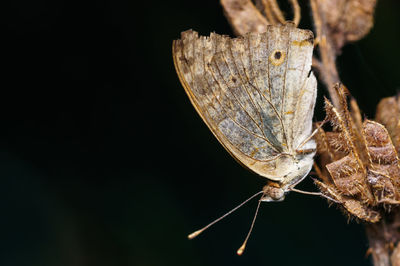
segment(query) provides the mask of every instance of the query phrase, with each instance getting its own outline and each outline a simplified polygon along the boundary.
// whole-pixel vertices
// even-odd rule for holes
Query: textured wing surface
[[[290,42],[287,48],[287,53],[286,66],[280,71],[284,71],[283,79],[277,84],[282,84],[282,105],[281,114],[287,138],[287,144],[291,151],[296,150],[302,142],[311,135],[312,127],[312,120],[317,93],[317,82],[315,76],[311,71],[313,44],[313,36],[311,32],[303,30],[292,30],[290,33]],[[305,146],[308,148],[315,148],[315,143],[313,142],[312,146]]]
[[[311,128],[311,120],[315,101],[316,85],[315,79],[312,74],[308,77],[310,71],[313,46],[313,34],[309,31],[297,29],[289,25],[287,26],[269,26],[266,33],[258,34],[249,34],[243,37],[231,39],[227,36],[212,34],[208,37],[200,36],[195,32],[190,30],[182,33],[181,39],[174,41],[173,46],[174,63],[181,81],[191,101],[200,115],[217,138],[235,158],[254,171],[260,173],[256,168],[258,163],[271,161],[281,153],[290,153],[295,149],[293,145],[298,136],[309,135]],[[293,122],[303,124],[294,126]]]

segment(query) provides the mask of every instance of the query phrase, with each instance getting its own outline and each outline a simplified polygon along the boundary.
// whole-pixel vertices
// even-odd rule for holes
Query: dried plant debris
[[[284,14],[284,13],[279,6],[278,1],[276,0],[255,0],[256,6],[258,8],[271,24],[277,24],[279,23],[284,24],[287,20]],[[298,26],[301,16],[301,12],[300,7],[297,1],[298,0],[289,0],[289,2],[292,8],[293,12],[293,18],[292,20],[295,25]]]
[[[336,66],[336,58],[341,52],[342,47],[349,42],[359,40],[367,34],[373,25],[373,16],[376,0],[310,0],[310,5],[312,13],[316,36],[316,40],[318,51],[318,56],[314,56],[313,61],[313,65],[321,80],[325,85],[329,92],[330,98],[334,106],[338,108],[339,100],[332,86],[341,81]]]
[[[336,48],[339,49],[348,42],[356,41],[361,39],[369,32],[373,25],[373,15],[376,3],[376,0],[316,0],[320,8],[321,15],[325,18],[325,22],[329,29],[332,38],[336,44]]]
[[[341,85],[336,85],[335,89],[340,100],[340,106],[336,109],[329,100],[325,99],[325,108],[328,119],[332,127],[332,131],[326,131],[320,128],[316,138],[319,156],[315,167],[319,180],[315,181],[321,191],[331,198],[335,199],[350,217],[355,217],[361,220],[374,223],[380,220],[384,212],[391,211],[392,207],[400,203],[400,171],[398,153],[392,141],[392,136],[397,136],[398,113],[392,112],[392,119],[386,114],[388,105],[379,107],[377,118],[384,117],[383,122],[392,130],[388,132],[383,124],[365,119],[361,124],[361,115],[354,99],[350,104],[351,110],[347,108],[346,89]],[[398,100],[385,99],[382,101],[390,101],[398,107]]]
[[[250,0],[221,0],[221,5],[223,6],[225,15],[232,27],[232,28],[236,35],[243,35],[249,32],[258,33],[262,33],[266,31],[267,25],[270,25],[266,19],[259,11],[255,6]]]
[[[222,6],[224,10],[224,13],[232,27],[232,28],[236,35],[244,35],[249,32],[256,33],[262,33],[266,31],[268,25],[281,25],[286,24],[287,21],[292,21],[297,27],[301,17],[300,7],[297,0],[289,0],[293,11],[293,16],[292,20],[286,18],[279,6],[277,0],[258,0],[254,1],[248,0],[220,0]]]
[[[376,117],[376,121],[380,123],[385,126],[398,153],[400,152],[400,96],[393,96],[395,97],[390,97],[382,99],[379,103],[377,107]]]

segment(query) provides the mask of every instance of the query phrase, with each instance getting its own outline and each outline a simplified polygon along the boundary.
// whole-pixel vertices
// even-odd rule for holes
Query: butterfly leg
[[[293,187],[290,187],[289,190],[295,192],[303,194],[311,195],[320,196],[336,203],[340,203],[340,202],[320,192],[314,192],[304,191],[297,189]]]
[[[320,192],[312,192],[300,190],[295,188],[296,185],[300,183],[303,179],[300,179],[300,180],[289,187],[288,190],[291,191],[303,194],[319,196],[327,199],[336,203],[340,203],[339,201],[328,196]]]

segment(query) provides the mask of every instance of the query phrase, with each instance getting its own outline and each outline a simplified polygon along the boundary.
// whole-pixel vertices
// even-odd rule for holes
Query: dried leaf
[[[352,199],[346,199],[345,201],[344,199],[343,207],[350,213],[359,219],[362,220],[369,222],[374,223],[378,222],[381,218],[381,216],[379,212],[375,211],[367,206],[362,204],[361,203],[360,201]]]
[[[253,1],[249,0],[220,0],[224,10],[224,13],[232,27],[232,28],[236,35],[243,35],[250,32],[255,33],[261,33],[266,31],[267,25],[284,25],[291,21],[296,27],[299,24],[301,16],[300,7],[297,0],[289,0],[293,10],[294,20],[286,19],[276,0],[257,0]],[[256,5],[253,4],[254,1]]]
[[[346,43],[359,40],[365,36],[369,32],[373,25],[373,15],[376,3],[376,0],[317,0],[318,4],[320,7],[321,14],[324,18],[332,39],[335,43],[336,50],[340,50]]]
[[[257,33],[261,33],[266,31],[267,25],[271,24],[267,20],[254,5],[251,0],[221,0],[221,5],[223,6],[225,15],[232,27],[232,28],[236,35],[243,35],[250,32]]]
[[[376,117],[376,121],[380,123],[385,126],[388,131],[392,141],[396,148],[396,152],[400,152],[400,99],[397,95],[392,97],[384,98],[379,103],[377,107]]]

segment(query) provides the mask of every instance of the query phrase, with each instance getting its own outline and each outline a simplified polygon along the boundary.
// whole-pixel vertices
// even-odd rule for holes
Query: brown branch
[[[334,88],[334,84],[340,82],[339,76],[336,67],[336,50],[333,45],[333,42],[329,33],[325,17],[322,11],[318,0],[310,0],[315,27],[316,31],[317,43],[319,50],[320,60],[314,58],[313,61],[320,63],[315,65],[320,75],[320,77],[324,84],[327,88],[333,104],[335,107],[339,107],[339,99],[336,93]]]
[[[366,224],[366,230],[367,234],[370,245],[374,266],[396,266],[400,265],[400,247],[398,244],[400,240],[399,225],[400,227],[399,219],[400,217],[397,211],[385,216],[384,216],[380,222],[373,224]]]

